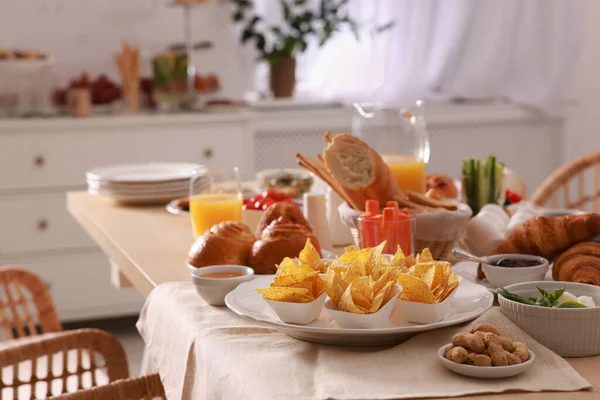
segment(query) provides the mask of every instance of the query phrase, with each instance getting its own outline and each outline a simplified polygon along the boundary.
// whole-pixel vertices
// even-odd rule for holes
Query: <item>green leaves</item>
[[[254,43],[261,59],[270,61],[274,61],[282,57],[292,57],[297,53],[305,52],[312,38],[314,38],[320,47],[325,44],[338,32],[349,29],[358,41],[359,37],[359,24],[351,18],[347,10],[349,0],[320,0],[316,6],[306,0],[278,0],[282,18],[282,22],[277,25],[267,24],[259,15],[249,15],[254,8],[254,2],[250,0],[228,0],[235,6],[232,15],[232,20],[236,23],[244,24],[241,34],[240,39],[243,44],[250,42]],[[393,26],[395,22],[391,21],[376,29],[376,33],[382,32]]]
[[[556,307],[560,298],[565,292],[565,287],[549,292],[542,288],[536,287],[542,296],[538,298],[527,298],[508,291],[503,288],[499,289],[498,293],[502,295],[506,299],[525,304],[546,307]],[[588,308],[585,305],[575,301],[566,301],[559,305],[558,308]]]
[[[558,308],[588,308],[587,306],[578,302],[574,301],[565,301],[567,302],[563,302]]]
[[[537,287],[538,291],[541,293],[542,297],[537,300],[538,305],[546,307],[553,307],[557,305],[559,298],[563,295],[565,291],[564,287],[553,291],[549,293],[545,290],[543,288]]]
[[[507,299],[520,303],[531,305],[537,305],[536,302],[526,297],[520,296],[520,295],[509,292],[503,288],[500,288],[497,292]]]

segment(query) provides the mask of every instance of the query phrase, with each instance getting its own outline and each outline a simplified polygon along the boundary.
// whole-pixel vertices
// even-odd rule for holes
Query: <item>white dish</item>
[[[518,283],[543,280],[548,270],[549,263],[545,258],[531,255],[515,254],[502,254],[480,258],[488,263],[481,265],[486,278],[492,286],[499,288]],[[494,263],[504,259],[518,259],[530,260],[538,262],[538,265],[527,267],[517,267],[513,268],[490,265],[489,263]]]
[[[252,280],[254,276],[254,270],[246,266],[228,265],[220,265],[211,267],[197,268],[191,272],[191,280],[195,287],[198,294],[210,305],[221,306],[225,305],[224,299],[226,295],[234,289],[240,284]],[[204,278],[203,275],[217,272],[237,272],[245,275],[229,278]]]
[[[456,373],[466,376],[477,378],[493,379],[504,378],[518,375],[524,372],[534,364],[535,360],[535,354],[529,349],[529,359],[523,363],[510,366],[491,366],[487,367],[464,364],[460,364],[453,361],[449,360],[444,357],[444,352],[447,347],[453,345],[449,343],[440,348],[438,351],[438,356],[446,368]]]
[[[225,301],[228,308],[241,317],[269,325],[292,337],[299,339],[317,343],[353,346],[366,346],[396,344],[402,342],[417,333],[462,323],[476,318],[488,310],[493,305],[493,294],[482,286],[466,281],[459,285],[452,303],[453,310],[444,320],[433,324],[419,325],[407,322],[397,310],[393,312],[386,327],[375,329],[342,329],[324,309],[316,320],[307,325],[302,326],[283,323],[265,303],[261,295],[255,292],[256,288],[268,287],[273,279],[273,275],[256,276],[252,281],[241,284],[226,296]]]
[[[456,288],[442,303],[433,304],[429,304],[407,301],[402,300],[398,298],[396,308],[404,317],[407,321],[418,324],[431,324],[443,320],[450,312],[452,308],[452,301],[457,290]]]
[[[491,292],[496,292],[497,288],[490,283],[487,279],[479,279],[477,276],[477,268],[478,264],[474,262],[462,261],[452,266],[452,272],[458,275],[465,280],[481,285],[488,289]],[[542,280],[547,281],[553,281],[551,267]]]
[[[263,298],[265,302],[277,315],[282,322],[293,324],[305,325],[317,319],[321,313],[324,304],[328,294],[324,291],[317,299],[309,303],[298,303],[282,302],[265,299]]]
[[[369,329],[382,328],[387,325],[391,315],[396,307],[396,299],[399,295],[401,291],[400,285],[395,284],[392,289],[392,295],[390,299],[378,312],[371,314],[356,314],[338,310],[336,306],[330,298],[324,303],[325,310],[331,317],[341,328],[354,329]]]
[[[128,164],[116,165],[96,168],[86,172],[86,177],[88,181],[98,181],[125,182],[132,183],[136,182],[155,183],[178,180],[189,180],[194,169],[201,167],[200,165],[192,163],[172,163],[167,162],[163,163],[150,163]]]
[[[498,300],[502,313],[529,335],[543,345],[563,357],[586,357],[600,354],[600,307],[571,309],[564,309],[543,307],[524,304],[505,299],[502,295],[498,294]],[[583,295],[591,296],[596,304],[600,305],[600,287],[591,285],[568,282],[555,282],[539,281],[522,283],[508,286],[504,288],[513,293],[528,297],[540,297],[537,286],[550,291],[564,287],[569,292],[578,297]]]
[[[184,200],[188,200],[186,195],[185,197],[172,200],[167,204],[166,209],[169,213],[176,215],[189,215],[189,211],[187,211],[179,206],[180,202]]]

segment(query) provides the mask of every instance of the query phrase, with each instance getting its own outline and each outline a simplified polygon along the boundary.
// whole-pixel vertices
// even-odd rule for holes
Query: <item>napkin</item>
[[[452,397],[471,394],[496,393],[507,391],[574,391],[592,387],[565,360],[535,341],[494,308],[471,323],[422,333],[396,346],[374,347],[347,347],[322,345],[296,340],[269,326],[240,318],[224,307],[208,306],[196,293],[190,283],[169,283],[160,286],[151,293],[142,311],[137,326],[146,343],[149,356],[160,372],[168,398],[180,399],[229,398],[260,399],[396,399],[438,397]],[[495,324],[506,337],[527,343],[536,356],[535,364],[524,373],[515,377],[498,380],[487,380],[465,377],[447,370],[438,358],[437,349],[450,342],[454,333],[466,330],[479,323]]]

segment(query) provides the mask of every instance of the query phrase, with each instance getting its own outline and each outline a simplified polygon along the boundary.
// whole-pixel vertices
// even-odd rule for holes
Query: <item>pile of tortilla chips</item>
[[[451,265],[447,262],[434,261],[428,249],[425,249],[421,254],[416,257],[416,263],[411,267],[412,275],[403,273],[398,275],[397,281],[402,287],[402,291],[400,297],[401,300],[432,304],[441,303],[458,287],[459,283],[458,276],[450,272]]]
[[[327,261],[321,260],[320,256],[310,239],[307,239],[304,249],[299,253],[298,260],[300,264],[309,266],[314,270],[321,273],[325,273],[333,261]]]
[[[386,258],[381,255],[386,243],[384,242],[379,246],[372,248],[359,249],[353,246],[346,248],[345,253],[338,258],[328,269],[326,287],[327,294],[337,306],[339,310],[359,314],[369,314],[378,312],[390,299],[392,295],[392,288],[398,276],[406,266],[398,266],[387,262]]]
[[[255,290],[262,295],[265,299],[277,301],[297,303],[308,303],[313,301],[321,295],[325,288],[325,281],[319,277],[318,272],[313,269],[309,266],[302,263],[298,265],[291,258],[285,258],[278,267],[278,270],[269,288]]]

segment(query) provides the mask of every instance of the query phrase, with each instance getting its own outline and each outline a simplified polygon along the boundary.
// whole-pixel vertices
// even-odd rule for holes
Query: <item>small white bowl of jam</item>
[[[490,284],[497,288],[501,288],[512,284],[524,282],[537,281],[543,281],[549,267],[548,260],[542,257],[532,255],[516,254],[501,254],[482,258],[485,262],[482,266],[483,271]]]
[[[191,272],[191,280],[201,298],[205,300],[208,304],[216,306],[221,306],[225,305],[225,296],[239,285],[244,282],[252,280],[254,276],[254,270],[248,266],[230,265],[218,265],[214,266],[198,268]]]

